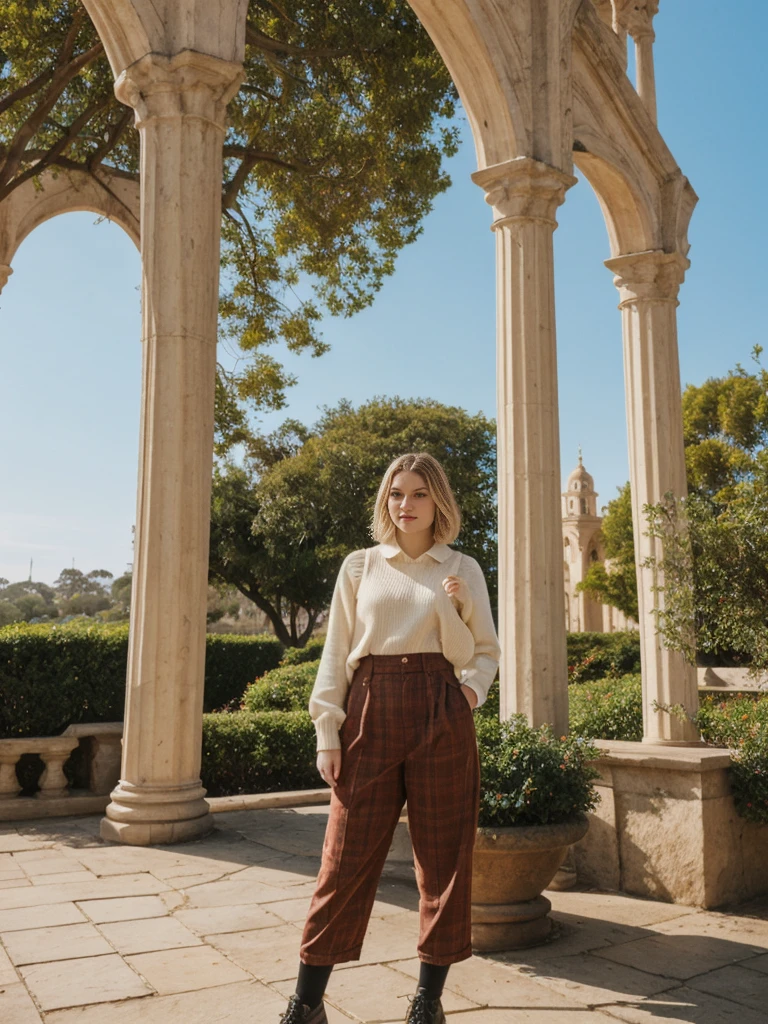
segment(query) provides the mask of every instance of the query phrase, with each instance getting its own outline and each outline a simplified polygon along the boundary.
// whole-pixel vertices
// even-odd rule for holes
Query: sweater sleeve
[[[486,700],[488,692],[497,672],[501,652],[493,619],[487,585],[481,567],[474,558],[464,555],[462,559],[461,572],[469,587],[470,599],[464,603],[460,611],[461,617],[473,634],[475,641],[475,649],[472,658],[461,670],[460,682],[469,686],[476,692],[478,699],[476,707],[480,707]]]
[[[343,562],[339,571],[330,607],[326,637],[315,683],[309,701],[309,712],[315,726],[317,737],[317,750],[340,748],[338,730],[346,717],[345,704],[349,684],[347,674],[346,664],[352,645],[356,619],[356,596],[363,569],[365,553],[363,549],[349,553]]]

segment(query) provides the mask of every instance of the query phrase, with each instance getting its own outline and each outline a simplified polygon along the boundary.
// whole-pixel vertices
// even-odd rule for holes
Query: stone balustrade
[[[119,780],[123,723],[72,724],[61,736],[0,739],[0,821],[5,821],[73,814],[96,813],[105,808],[112,790]],[[21,796],[22,787],[16,769],[21,757],[28,754],[39,755],[44,765],[37,792],[32,796]],[[63,767],[76,749],[81,745],[85,748],[87,772],[87,788],[71,789]]]

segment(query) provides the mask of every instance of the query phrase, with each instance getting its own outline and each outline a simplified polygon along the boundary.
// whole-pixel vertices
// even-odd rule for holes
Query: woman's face
[[[420,474],[410,471],[400,471],[393,478],[388,498],[388,509],[390,517],[397,528],[407,534],[414,534],[427,529],[432,529],[435,517],[436,506],[425,480]]]

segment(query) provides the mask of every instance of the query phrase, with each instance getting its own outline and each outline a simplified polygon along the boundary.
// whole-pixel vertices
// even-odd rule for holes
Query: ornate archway
[[[632,480],[636,503],[685,486],[675,328],[676,291],[687,263],[686,228],[695,197],[656,129],[652,66],[652,0],[630,5],[616,0],[411,0],[412,6],[442,54],[467,110],[478,156],[477,181],[492,208],[497,251],[498,356],[499,559],[502,716],[523,710],[533,723],[550,722],[561,732],[567,728],[567,672],[565,644],[552,236],[558,207],[572,184],[573,157],[597,192],[605,215],[623,312]],[[242,80],[247,0],[83,0],[106,48],[120,100],[134,109],[141,140],[141,248],[143,268],[143,390],[134,592],[122,776],[102,827],[104,837],[140,844],[188,839],[211,828],[199,775],[218,284],[222,151],[226,106]],[[652,618],[657,594],[640,572],[647,741],[695,742],[691,728],[649,709],[654,698],[692,707],[691,676],[658,649]],[[639,42],[639,94],[625,76],[627,32]]]

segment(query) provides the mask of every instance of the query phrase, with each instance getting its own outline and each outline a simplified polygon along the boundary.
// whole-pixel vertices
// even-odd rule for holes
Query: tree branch
[[[275,39],[250,26],[246,26],[246,42],[259,49],[277,53],[285,53],[307,59],[315,57],[333,57],[348,56],[351,51],[343,48],[311,48],[285,42]]]
[[[0,115],[16,103],[39,90],[39,88],[53,77],[54,73],[54,68],[49,68],[43,72],[30,82],[10,93],[0,101]]]

